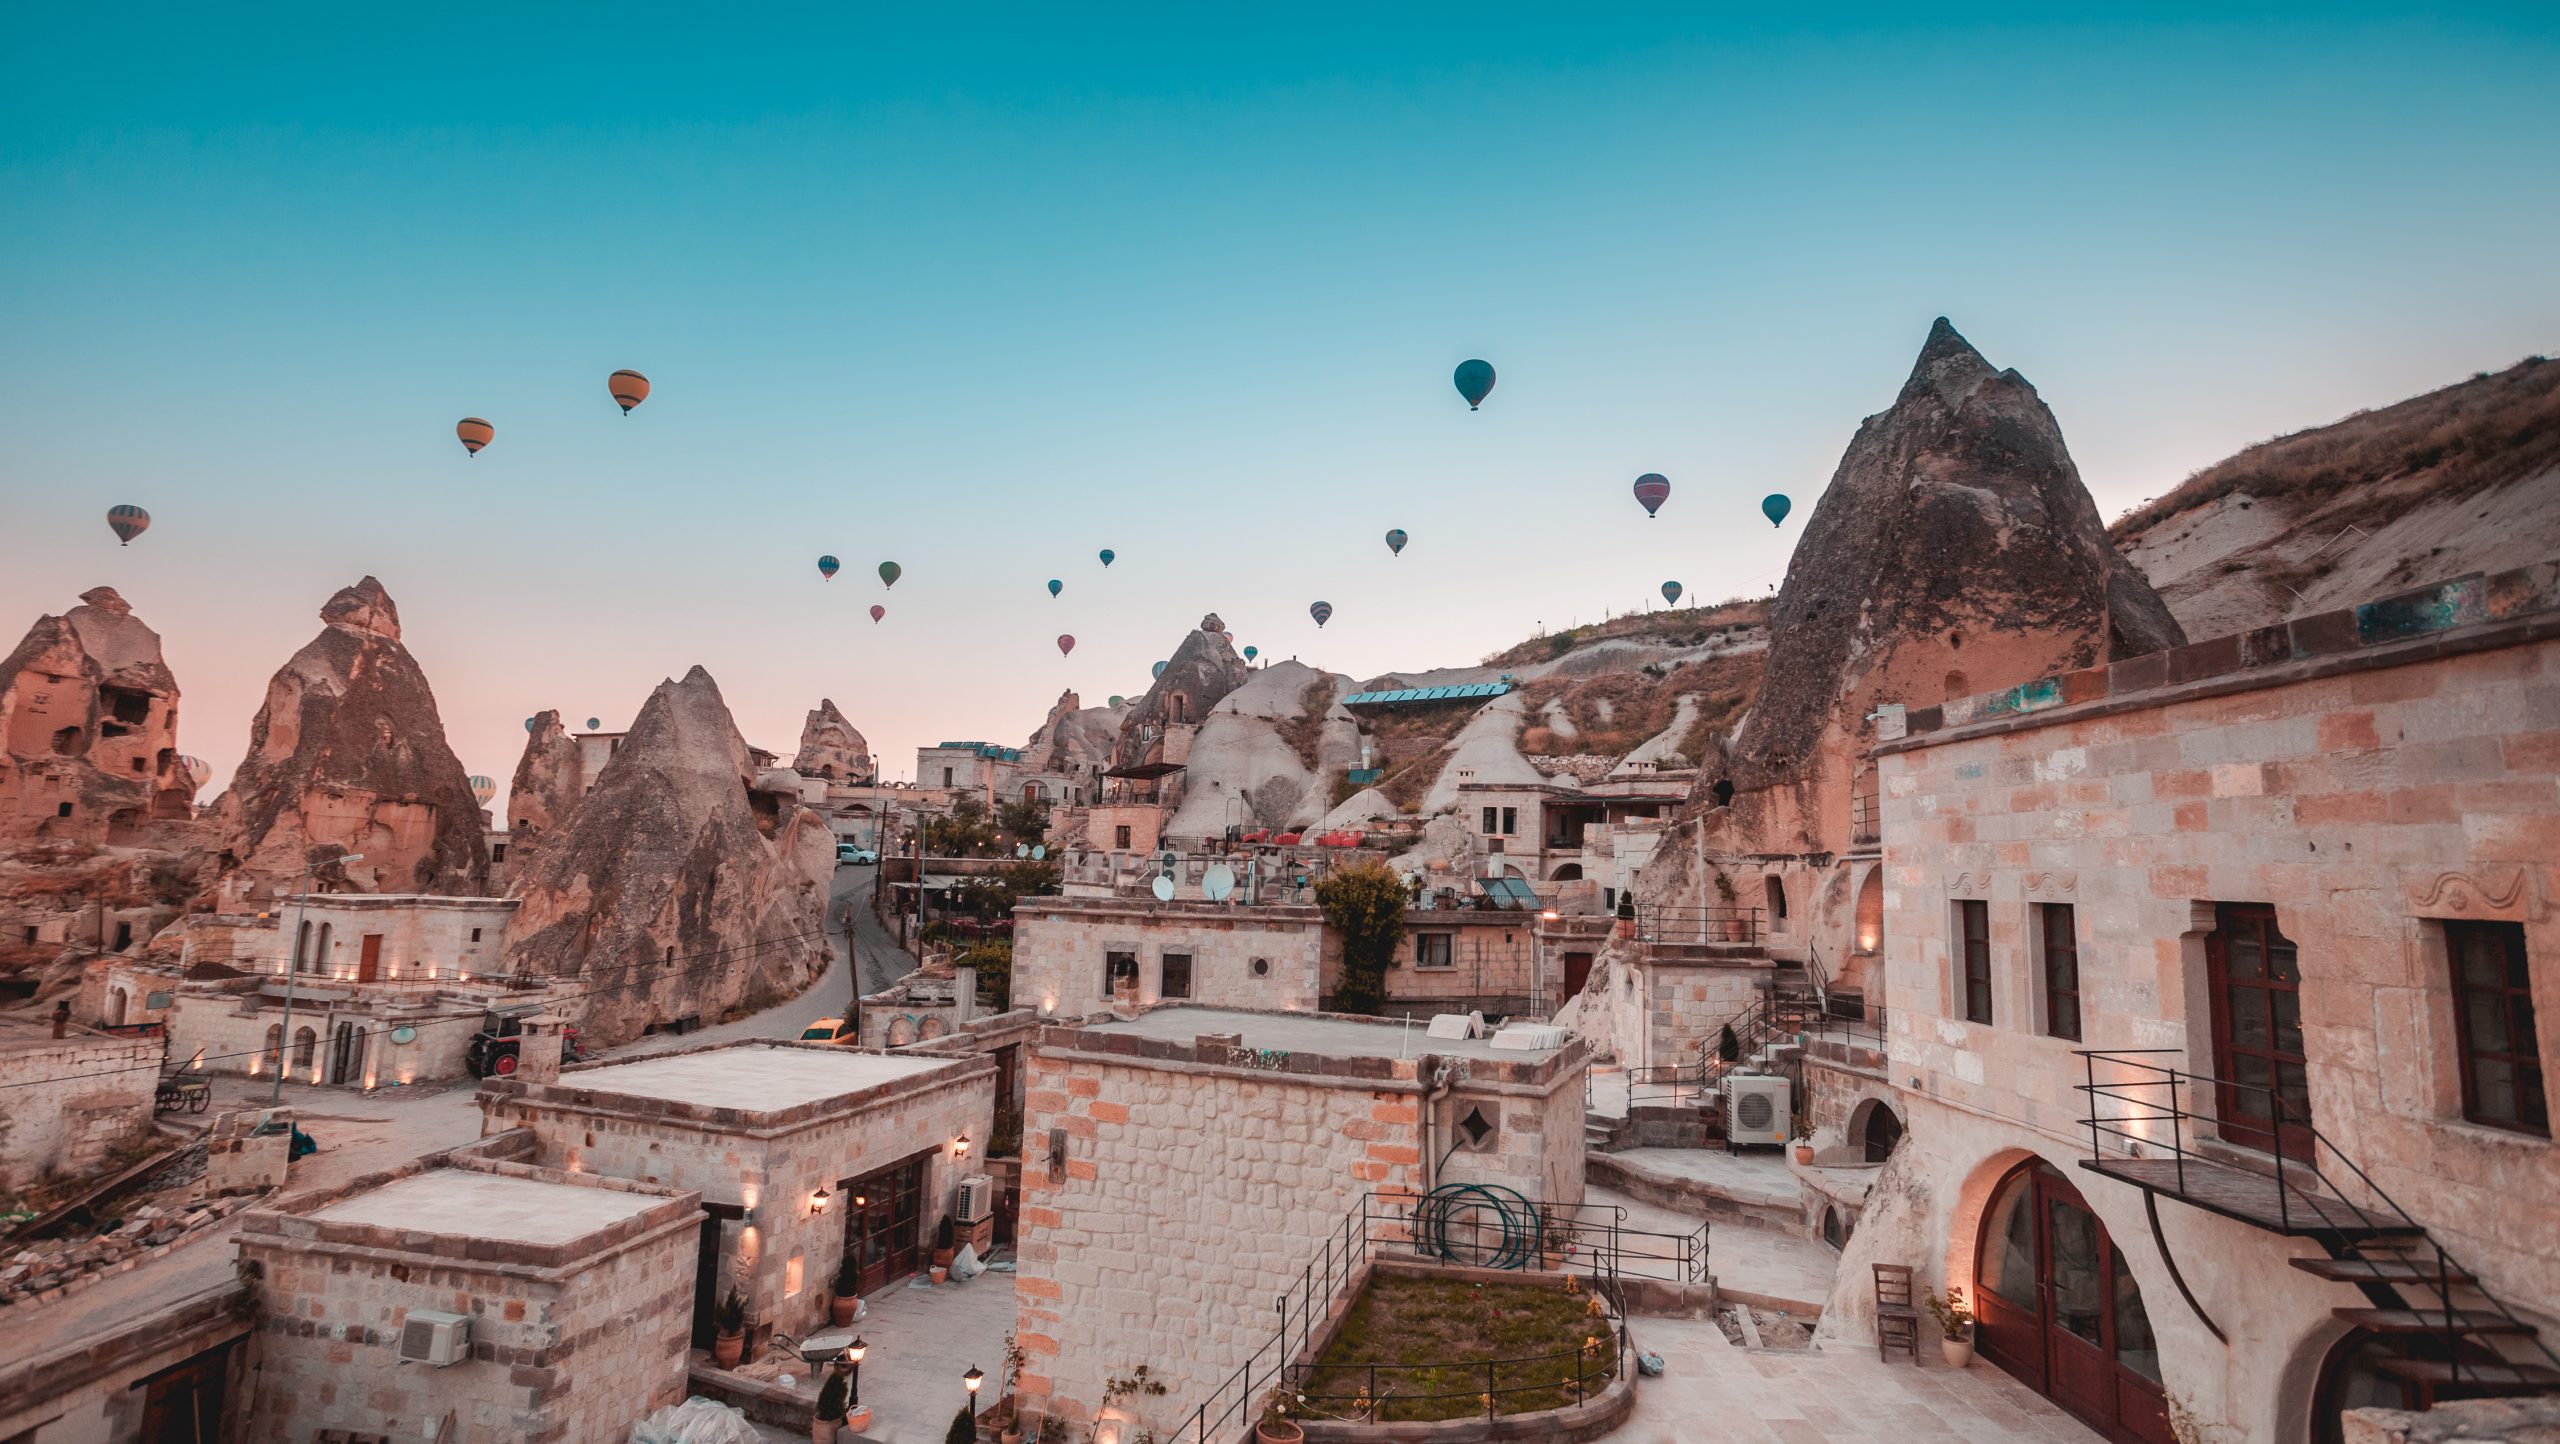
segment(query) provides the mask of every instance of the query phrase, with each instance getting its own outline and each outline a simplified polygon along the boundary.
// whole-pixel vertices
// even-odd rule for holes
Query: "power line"
[[[703,963],[698,960],[722,958],[731,953],[827,936],[823,927],[817,931],[783,936],[646,964],[654,972],[574,993],[553,995],[542,1000],[545,1007],[653,984],[669,977],[728,967],[730,963]],[[139,1071],[160,1072],[159,1063],[93,1070],[47,1079],[0,1083],[0,1090],[112,1076]],[[466,1015],[358,1030],[356,1036],[368,1039],[405,1027],[415,1029],[468,1022],[476,1026],[483,1020]],[[210,1062],[281,1055],[285,1041],[280,1036],[276,1049],[258,1048],[227,1053],[191,1055],[186,1066]],[[670,969],[671,964],[689,965]]]

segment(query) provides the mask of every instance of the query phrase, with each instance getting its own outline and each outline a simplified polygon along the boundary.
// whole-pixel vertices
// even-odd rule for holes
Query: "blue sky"
[[[623,723],[659,678],[708,665],[752,739],[787,751],[815,698],[832,695],[904,776],[915,745],[954,736],[1019,741],[1061,689],[1129,694],[1207,609],[1263,650],[1355,673],[1467,662],[1537,630],[1644,605],[1667,577],[1701,600],[1766,591],[1859,418],[1887,405],[1936,314],[2039,384],[2108,516],[2247,443],[2560,348],[2560,22],[2550,10],[2171,10],[2088,21],[2051,8],[1826,13],[1561,7],[1068,13],[1057,7],[733,18],[689,6],[584,11],[56,8],[15,14],[0,96],[0,617],[9,630],[110,581],[163,633],[188,698],[183,745],[229,771],[268,673],[312,632],[327,592],[370,571],[391,587],[467,766],[505,779],[534,709]],[[1469,355],[1501,370],[1485,410],[1468,414],[1447,377]],[[657,394],[625,421],[603,387],[616,366],[646,371]],[[120,551],[100,517],[129,500],[158,520]],[[497,443],[467,460],[451,429],[467,413],[497,424]],[[1676,487],[1656,522],[1627,493],[1650,469]],[[1799,503],[1783,531],[1757,519],[1768,490]]]

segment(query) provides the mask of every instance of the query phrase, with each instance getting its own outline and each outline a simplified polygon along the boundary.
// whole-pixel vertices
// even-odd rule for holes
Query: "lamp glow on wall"
[[[952,1150],[955,1159],[965,1158],[971,1146],[971,1141],[968,1134],[964,1131],[953,1141]]]
[[[812,1217],[826,1214],[830,1205],[830,1195],[825,1189],[812,1190],[809,1200],[808,1212]]]

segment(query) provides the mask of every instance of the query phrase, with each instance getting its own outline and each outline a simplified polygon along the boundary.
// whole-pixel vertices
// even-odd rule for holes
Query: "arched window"
[[[263,1048],[262,1067],[267,1070],[280,1070],[283,1065],[283,1030],[281,1023],[269,1025],[266,1030]]]
[[[1881,867],[1871,867],[1860,886],[1855,902],[1854,941],[1856,951],[1867,954],[1881,953],[1884,919],[1881,878]]]
[[[1862,1131],[1863,1158],[1870,1163],[1882,1163],[1888,1160],[1902,1139],[1904,1130],[1902,1122],[1892,1108],[1876,1100],[1865,1113]]]
[[[1781,878],[1768,874],[1764,879],[1764,891],[1767,916],[1773,930],[1784,931],[1788,913],[1787,899]]]
[[[325,974],[329,969],[331,954],[333,924],[324,922],[319,925],[316,936],[314,954],[309,966],[311,971]]]
[[[128,1000],[127,990],[118,986],[108,995],[106,1022],[109,1027],[119,1026],[124,1023]]]
[[[292,960],[291,971],[298,973],[308,971],[311,965],[309,950],[313,926],[307,919],[298,925]]]
[[[1845,1245],[1846,1235],[1838,1211],[1834,1206],[1826,1205],[1823,1211],[1821,1226],[1822,1240],[1834,1250],[1840,1249]]]
[[[316,1031],[307,1025],[296,1030],[294,1041],[294,1065],[297,1070],[307,1069],[312,1065],[316,1055],[317,1037]]]

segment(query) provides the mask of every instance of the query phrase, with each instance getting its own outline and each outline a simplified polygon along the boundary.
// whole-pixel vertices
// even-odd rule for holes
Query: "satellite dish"
[[[1028,845],[1018,843],[1016,847],[1014,855],[1019,859],[1028,857],[1029,853]]]
[[[1211,865],[1205,872],[1202,881],[1203,891],[1211,901],[1224,901],[1233,891],[1237,880],[1231,868],[1224,863]]]
[[[414,1027],[406,1025],[394,1027],[388,1035],[393,1043],[405,1045],[414,1041],[416,1036],[416,1031]]]
[[[1175,885],[1171,877],[1159,874],[1152,882],[1152,891],[1157,900],[1170,902],[1174,897]]]
[[[1033,860],[1045,860],[1045,844],[1033,844],[1030,850],[1030,855]]]

